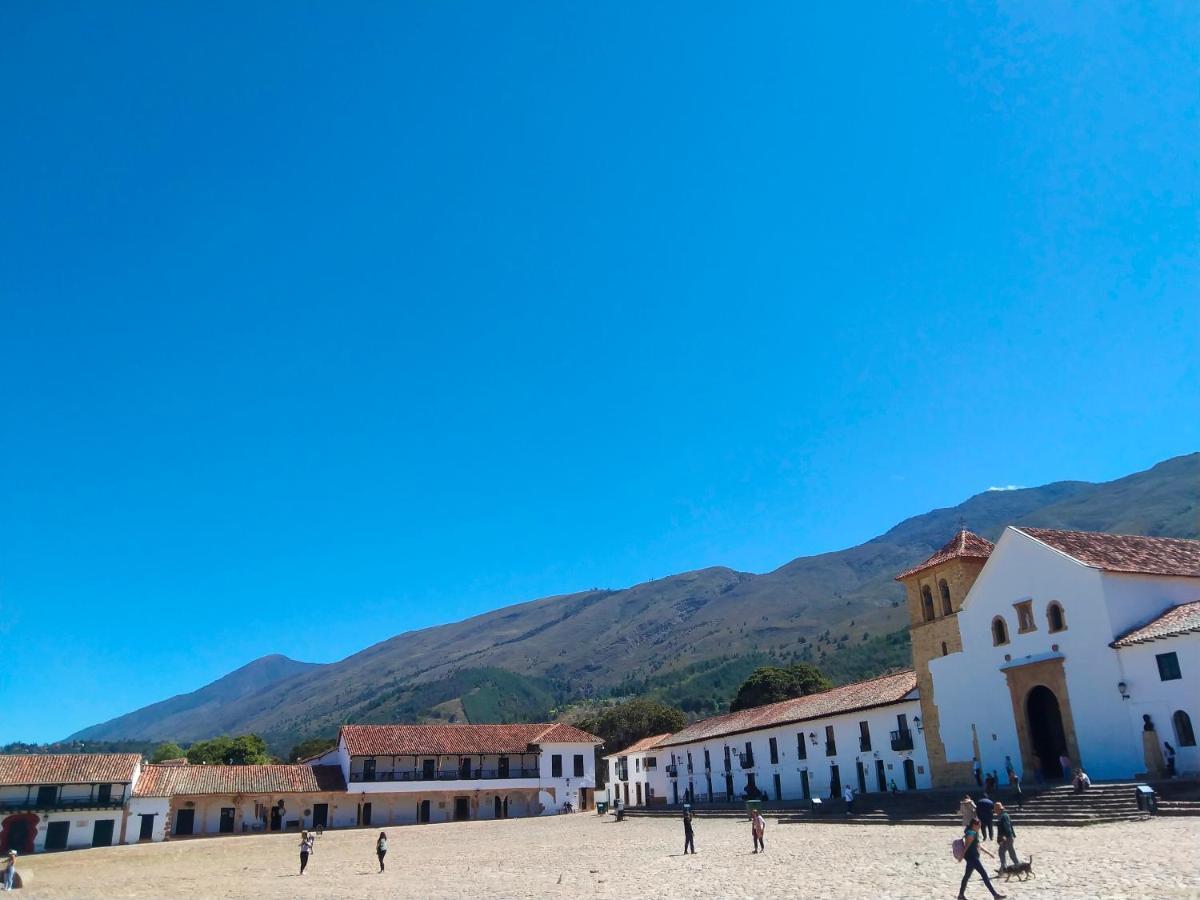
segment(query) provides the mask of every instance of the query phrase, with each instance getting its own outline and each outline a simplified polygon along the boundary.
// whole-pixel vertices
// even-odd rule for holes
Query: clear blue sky
[[[5,114],[0,197],[0,648],[0,739],[49,739],[204,683],[266,652],[330,662],[391,635],[546,594],[629,583],[714,564],[755,571],[873,537],[902,518],[997,485],[1116,477],[1200,446],[1197,18],[1194,5],[1004,4],[1004,12],[924,4],[320,4],[6,3],[0,14],[0,72]]]

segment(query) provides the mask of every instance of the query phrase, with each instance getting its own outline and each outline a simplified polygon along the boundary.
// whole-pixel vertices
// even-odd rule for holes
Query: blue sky
[[[0,371],[3,405],[0,481],[0,646],[4,647],[2,739],[50,739],[208,681],[266,652],[329,662],[396,633],[546,594],[634,582],[718,563],[753,572],[869,538],[903,518],[997,485],[1114,478],[1200,446],[1197,19],[1188,5],[1006,4],[1000,9],[913,5],[712,4],[7,4],[0,13],[0,72],[7,126],[0,148]]]

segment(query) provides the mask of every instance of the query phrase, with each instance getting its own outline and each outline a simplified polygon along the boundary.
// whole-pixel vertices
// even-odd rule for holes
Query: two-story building
[[[142,768],[140,755],[135,754],[0,755],[0,854],[13,850],[24,853],[110,845],[119,841],[123,830],[126,804]]]
[[[589,809],[595,800],[595,749],[601,739],[563,723],[501,725],[345,725],[340,730],[336,747],[310,762],[339,766],[345,777],[349,794],[355,801],[354,820],[335,820],[334,825],[389,825],[530,816],[562,811],[568,804],[575,809]]]
[[[823,692],[701,720],[676,733],[647,738],[607,758],[611,799],[634,805],[728,802],[761,797],[779,801],[839,796],[844,784],[862,793],[890,790],[893,781],[899,791],[930,787],[915,673],[910,670],[831,689]]]
[[[671,736],[665,733],[641,739],[617,753],[604,757],[607,768],[607,796],[611,804],[620,799],[624,805],[659,805],[668,803],[668,779],[670,766],[660,763],[658,749],[659,743]]]

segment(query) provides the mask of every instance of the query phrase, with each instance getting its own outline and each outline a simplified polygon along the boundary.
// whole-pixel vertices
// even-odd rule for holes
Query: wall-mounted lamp
[[[1120,681],[1118,684],[1118,690],[1124,700],[1130,699],[1130,695],[1128,693],[1128,684],[1124,681]]]
[[[914,716],[913,721],[917,728],[919,732],[923,733],[923,727],[921,719],[919,716]]]
[[[810,739],[813,746],[817,746],[817,737],[815,732],[810,732]]]

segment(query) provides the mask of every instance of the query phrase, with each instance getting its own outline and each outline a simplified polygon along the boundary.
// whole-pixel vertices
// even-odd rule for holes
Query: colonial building
[[[503,725],[348,725],[341,728],[336,747],[312,761],[339,766],[357,806],[356,821],[338,821],[334,824],[388,825],[540,815],[562,811],[568,804],[575,809],[591,808],[595,787],[595,748],[601,740],[568,724],[547,723]]]
[[[914,790],[931,786],[914,671],[904,671],[806,696],[701,720],[674,734],[647,739],[608,759],[612,800],[619,796],[626,804],[726,802],[758,797],[779,800],[802,800],[838,796],[846,784],[861,792],[886,791],[894,780],[899,790]]]
[[[133,790],[123,841],[129,843],[202,835],[265,832],[329,826],[337,820],[354,824],[355,802],[347,793],[342,771],[337,766],[277,765],[183,765],[175,763],[145,766]]]
[[[119,842],[131,788],[138,779],[141,768],[141,757],[137,754],[57,754],[53,755],[0,755],[0,854],[13,850],[23,853],[109,845]]]
[[[1200,705],[1200,541],[1008,527],[994,546],[965,530],[927,561],[897,577],[907,588],[914,658],[934,786],[968,782],[973,763],[1004,774],[1007,759],[1029,781],[1039,773],[1048,780],[1061,777],[1060,754],[1099,780],[1164,774],[1164,741],[1176,748],[1179,771],[1200,772],[1193,725]]]

